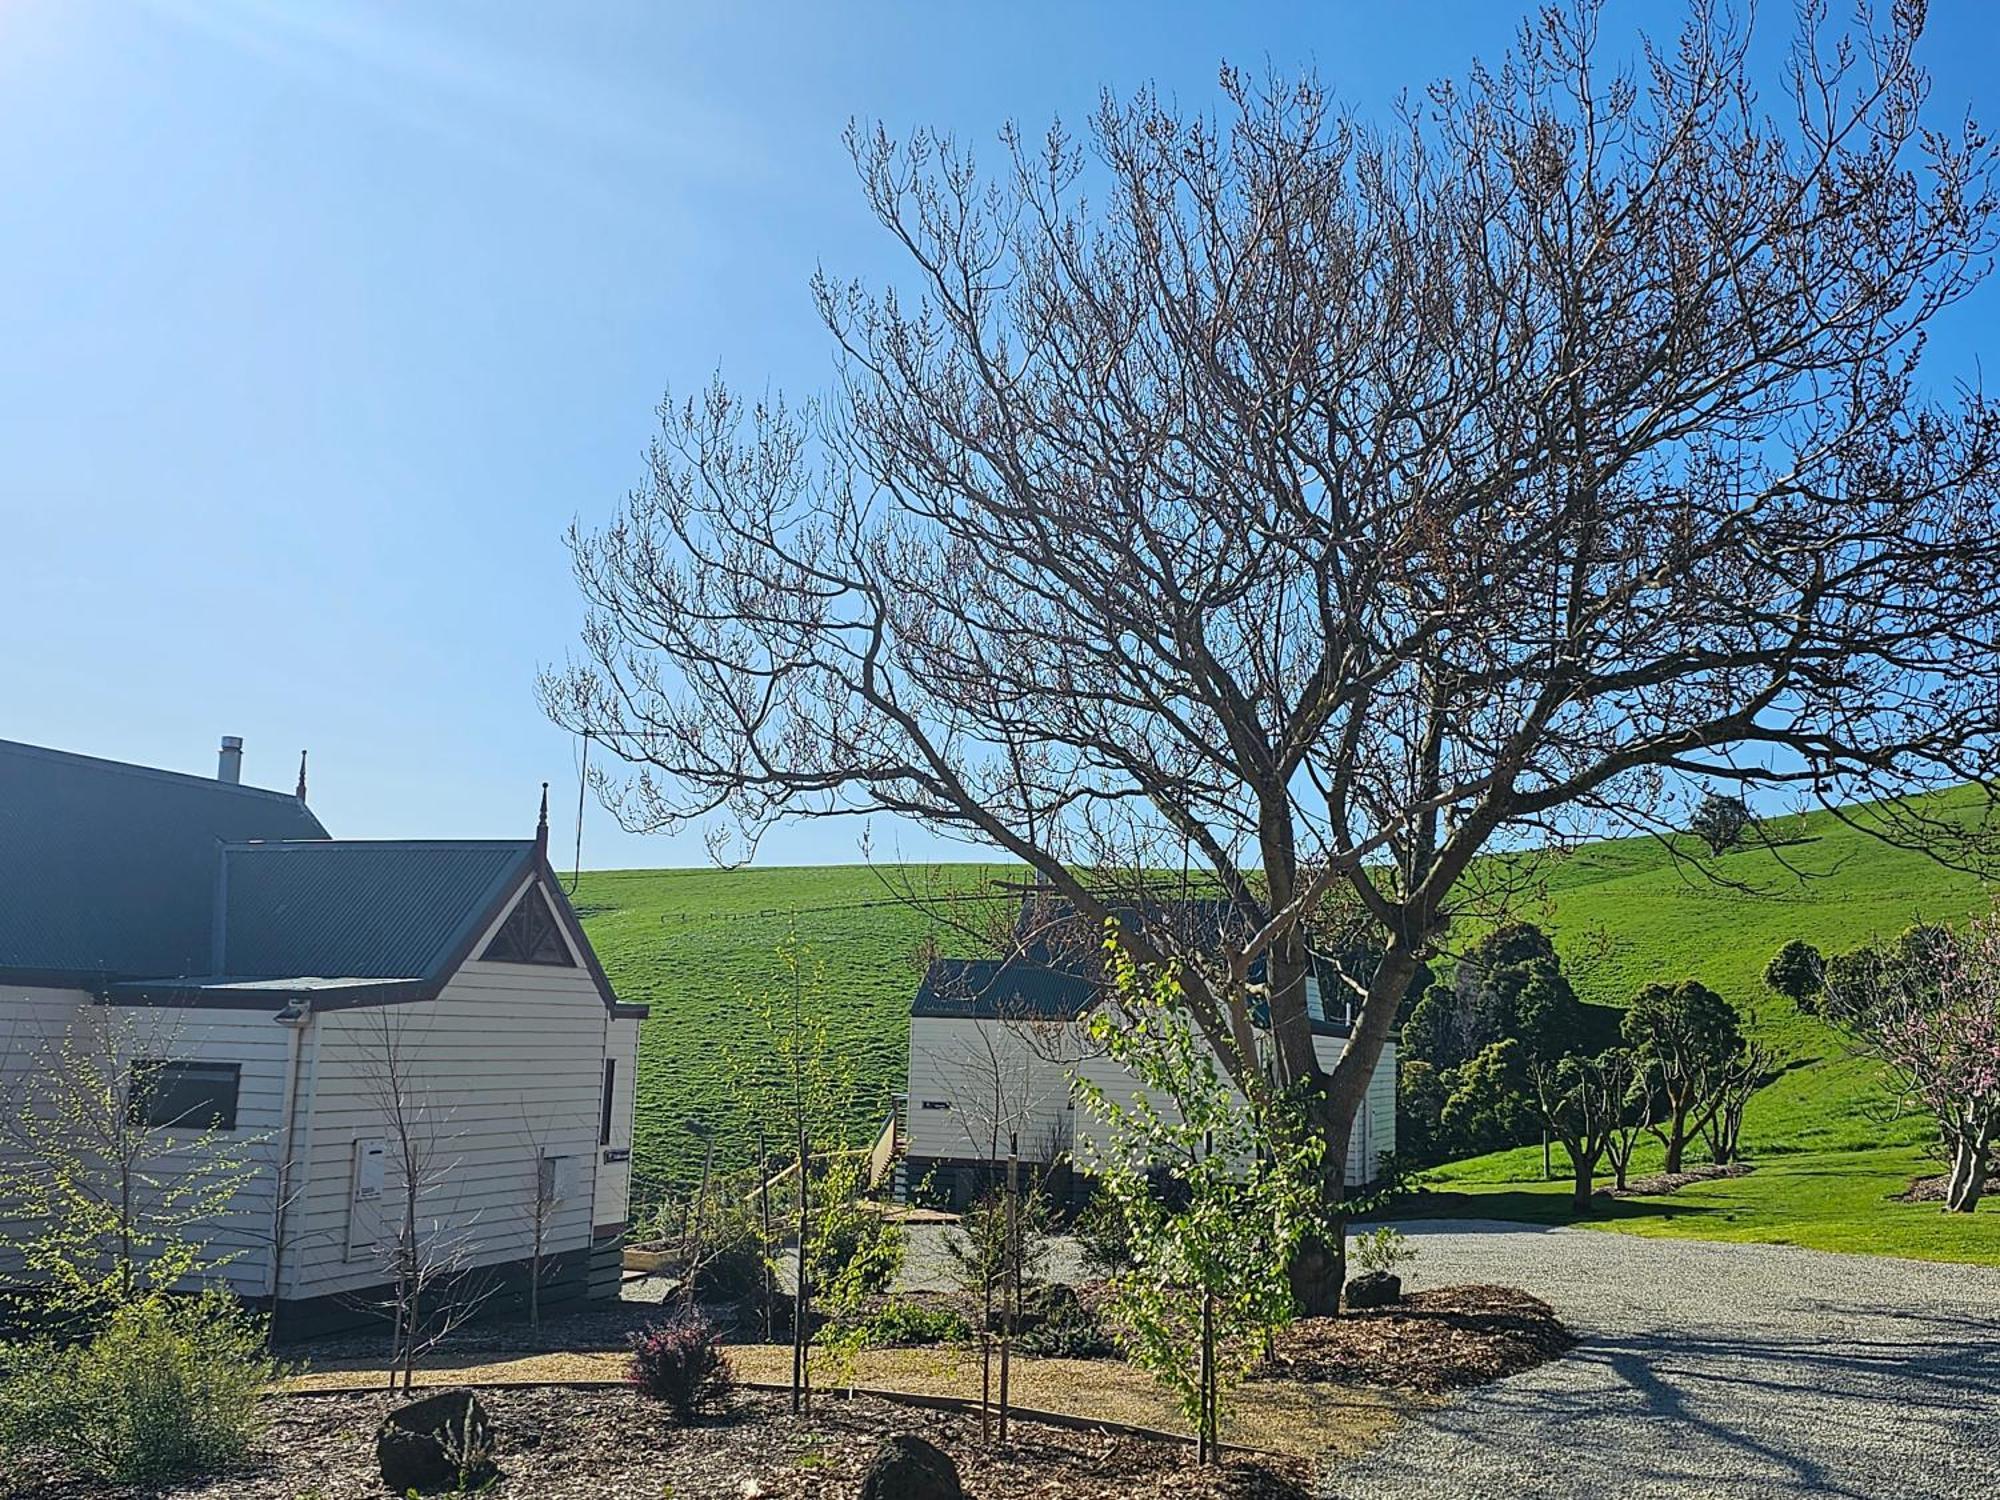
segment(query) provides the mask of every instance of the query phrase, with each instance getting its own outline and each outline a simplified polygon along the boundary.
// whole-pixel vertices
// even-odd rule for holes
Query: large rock
[[[1346,1304],[1350,1309],[1367,1309],[1394,1305],[1401,1300],[1401,1278],[1392,1273],[1378,1271],[1365,1273],[1349,1280],[1345,1290]]]
[[[964,1500],[954,1461],[940,1449],[922,1438],[906,1435],[891,1436],[881,1445],[864,1474],[858,1500]]]
[[[394,1494],[461,1488],[473,1489],[490,1483],[499,1473],[492,1459],[494,1445],[491,1421],[474,1392],[463,1388],[443,1391],[389,1411],[378,1431],[376,1445],[378,1462],[384,1482]]]

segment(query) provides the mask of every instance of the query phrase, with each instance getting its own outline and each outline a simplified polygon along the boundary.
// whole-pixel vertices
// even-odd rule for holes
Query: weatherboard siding
[[[606,1027],[605,1056],[616,1062],[609,1142],[598,1145],[593,1222],[596,1228],[624,1227],[628,1218],[639,1023],[633,1016],[612,1016]],[[601,1127],[601,1115],[592,1122]]]
[[[539,1157],[574,1158],[575,1191],[552,1207],[544,1225],[543,1254],[588,1249],[593,1225],[624,1220],[623,1175],[603,1172],[598,1142],[604,1056],[614,1021],[585,968],[471,962],[465,963],[433,1001],[325,1013],[315,1020],[320,1057],[311,1106],[311,1142],[284,1294],[289,1298],[321,1297],[378,1285],[386,1278],[402,1183],[385,1104],[381,1058],[390,1044],[397,1050],[417,1129],[432,1162],[420,1206],[420,1233],[460,1247],[470,1265],[491,1266],[527,1258],[533,1251]],[[355,1141],[391,1142],[381,1198],[374,1204],[354,1202]],[[629,1145],[629,1078],[620,1078],[625,1105],[614,1113]]]
[[[1396,1044],[1385,1045],[1348,1141],[1347,1185],[1355,1189],[1375,1179],[1382,1156],[1396,1148]],[[1144,1091],[1123,1064],[1101,1055],[1084,1058],[1075,1071],[1121,1108],[1131,1108]],[[1088,1110],[1079,1105],[1076,1114],[1076,1154],[1079,1166],[1089,1171],[1091,1160],[1109,1147],[1110,1131]],[[1311,1045],[1323,1069],[1334,1067],[1347,1041],[1339,1036],[1313,1036]],[[1172,1101],[1148,1097],[1148,1104],[1168,1121],[1179,1117]]]
[[[0,1011],[5,1054],[0,1055],[0,1086],[4,1086],[4,1108],[13,1109],[24,1101],[36,1064],[72,1030],[79,1040],[102,1027],[104,1053],[121,1074],[133,1059],[234,1063],[240,1068],[236,1129],[219,1137],[241,1160],[247,1172],[226,1213],[206,1226],[210,1257],[222,1261],[218,1277],[244,1296],[266,1295],[272,1242],[289,1030],[272,1020],[273,1011],[221,1011],[187,1008],[102,1006],[82,991],[8,991]],[[161,1131],[162,1153],[148,1161],[148,1171],[167,1174],[189,1157],[173,1149],[174,1136]],[[16,1267],[0,1266],[0,1275],[12,1274]]]
[[[10,1117],[27,1104],[26,1091],[37,1062],[46,1048],[58,1040],[92,998],[85,991],[11,986],[0,992],[0,1110]],[[0,1285],[21,1275],[19,1260],[7,1250],[28,1227],[19,1210],[0,1200]],[[0,1135],[0,1158],[12,1162],[12,1144]]]
[[[906,1118],[907,1153],[912,1159],[974,1161],[1005,1158],[1008,1134],[1018,1133],[1022,1160],[1047,1163],[1069,1150],[1071,1135],[1070,1068],[1062,1059],[1080,1055],[1073,1036],[1060,1038],[1040,1027],[1032,1037],[1019,1022],[917,1016],[912,1018]],[[993,1151],[995,1120],[999,1123],[998,1152]]]

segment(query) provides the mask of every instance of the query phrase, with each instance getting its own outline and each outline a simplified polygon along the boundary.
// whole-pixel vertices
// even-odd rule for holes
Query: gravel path
[[[1407,1418],[1383,1449],[1327,1475],[1328,1494],[1346,1500],[1487,1500],[1683,1497],[1851,1497],[1855,1500],[1985,1500],[2000,1492],[2000,1270],[1762,1246],[1672,1240],[1481,1221],[1427,1221],[1401,1225],[1423,1249],[1409,1279],[1418,1287],[1479,1280],[1520,1286],[1551,1302],[1584,1342],[1567,1357]]]

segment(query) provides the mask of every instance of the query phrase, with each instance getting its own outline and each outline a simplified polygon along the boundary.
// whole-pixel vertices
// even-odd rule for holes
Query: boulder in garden
[[[1394,1305],[1401,1300],[1401,1278],[1393,1273],[1377,1271],[1361,1274],[1349,1280],[1346,1287],[1346,1304],[1351,1309],[1367,1309]]]
[[[865,1470],[858,1500],[964,1500],[954,1460],[930,1442],[912,1435],[895,1435],[884,1441]]]
[[[391,1410],[378,1429],[376,1444],[378,1463],[385,1484],[394,1494],[477,1488],[491,1482],[499,1473],[493,1461],[494,1440],[491,1420],[473,1390],[459,1388],[443,1391]]]

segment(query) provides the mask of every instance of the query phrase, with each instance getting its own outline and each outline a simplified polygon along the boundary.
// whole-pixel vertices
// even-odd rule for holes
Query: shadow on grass
[[[1569,1193],[1522,1190],[1487,1192],[1429,1191],[1402,1196],[1377,1217],[1385,1219],[1437,1218],[1454,1219],[1498,1219],[1551,1227],[1639,1220],[1666,1222],[1681,1219],[1697,1219],[1720,1211],[1719,1207],[1692,1201],[1671,1201],[1649,1198],[1612,1198],[1602,1193],[1595,1198],[1590,1213],[1576,1213]]]

